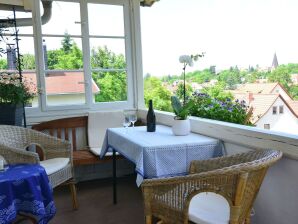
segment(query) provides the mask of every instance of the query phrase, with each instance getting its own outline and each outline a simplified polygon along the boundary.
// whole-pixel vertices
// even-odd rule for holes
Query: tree
[[[62,41],[61,42],[62,47],[63,51],[67,54],[71,51],[73,44],[73,38],[72,40],[70,36],[66,31],[64,34],[64,37]]]
[[[92,75],[93,80],[95,81],[100,88],[100,93],[95,96],[96,102],[122,101],[127,100],[127,77],[126,72],[122,71],[115,71],[111,70],[111,71],[97,73],[93,72]],[[106,45],[102,47],[94,48],[93,47],[91,55],[91,62],[92,68],[120,69],[126,69],[126,64],[124,56],[121,54],[118,55],[108,49]]]
[[[0,69],[6,70],[7,68],[7,60],[3,59],[0,59]]]
[[[164,87],[163,88],[162,83],[160,79],[156,77],[149,77],[144,79],[144,96],[146,105],[148,105],[149,99],[153,100],[154,108],[159,110],[168,111],[172,111],[171,102],[170,103],[171,92]]]
[[[269,82],[277,82],[281,84],[288,90],[289,90],[289,87],[292,82],[289,70],[287,66],[285,65],[280,65],[268,75],[268,78]]]
[[[293,86],[295,85],[291,86],[290,87],[289,92],[292,97],[296,100],[298,100],[298,86]]]
[[[231,70],[225,70],[220,73],[218,77],[218,80],[222,82],[226,83],[226,88],[229,89],[234,89],[236,85],[237,84],[241,83],[241,77],[239,71],[235,70],[232,68],[229,69]]]
[[[219,82],[217,84],[211,87],[206,87],[202,89],[202,92],[209,95],[211,97],[220,100],[226,100],[227,98],[232,99],[234,98],[231,92],[225,91],[225,83]]]
[[[32,70],[36,68],[35,62],[35,58],[34,55],[30,54],[24,54],[22,57],[22,67],[23,65],[22,69],[25,70]]]
[[[180,82],[178,85],[178,87],[175,93],[176,96],[181,100],[183,100],[184,94],[184,87],[183,83]],[[185,95],[187,99],[188,98],[192,96],[193,92],[193,91],[192,87],[188,84],[186,84],[186,91]]]

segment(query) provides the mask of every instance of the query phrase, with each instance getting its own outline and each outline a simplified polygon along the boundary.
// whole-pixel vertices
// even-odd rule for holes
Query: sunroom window
[[[1,75],[15,75],[19,78],[18,52],[16,35],[18,35],[18,41],[20,58],[22,74],[22,80],[25,85],[31,93],[35,94],[35,97],[24,105],[28,108],[37,108],[39,104],[38,95],[37,93],[38,81],[36,74],[36,67],[33,31],[33,27],[18,27],[15,30],[14,23],[11,23],[9,27],[2,29],[2,37],[0,43],[0,48],[2,49],[0,55],[0,71]],[[0,19],[6,20],[9,19],[13,22],[14,16],[13,11],[6,11],[0,10]],[[16,18],[32,18],[32,13],[16,12],[15,14]]]
[[[50,20],[42,26],[40,17],[43,13],[43,8],[41,4],[35,3],[34,26],[35,45],[38,52],[38,64],[40,84],[41,108],[42,111],[72,109],[86,110],[91,108],[120,108],[133,105],[133,93],[131,48],[130,27],[129,1],[123,0],[115,0],[109,1],[101,0],[79,1],[63,1],[57,0],[52,2],[52,15]]]

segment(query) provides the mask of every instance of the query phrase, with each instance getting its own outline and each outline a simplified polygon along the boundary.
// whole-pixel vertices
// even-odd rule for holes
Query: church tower
[[[279,65],[278,62],[276,53],[275,51],[272,64],[271,69],[271,70],[275,70],[278,66]]]

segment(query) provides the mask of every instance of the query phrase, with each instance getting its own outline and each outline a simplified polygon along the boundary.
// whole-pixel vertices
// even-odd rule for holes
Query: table
[[[223,144],[217,139],[193,133],[186,136],[174,136],[170,127],[162,125],[157,125],[156,132],[147,132],[146,127],[124,128],[111,128],[107,129],[101,152],[101,158],[109,151],[113,150],[113,168],[114,190],[114,203],[116,203],[117,194],[116,193],[116,162],[115,155],[116,151],[132,162],[136,165],[137,179],[137,184],[139,187],[144,178],[156,178],[183,175],[188,173],[190,162],[193,160],[200,160],[209,159],[215,157],[222,156],[224,152]]]
[[[40,165],[34,164],[18,164],[16,165],[9,165],[7,171],[0,171],[0,223],[2,224],[11,223],[16,217],[18,213],[27,214],[34,217],[39,224],[46,224],[56,214],[56,208],[53,201],[52,188],[49,183],[48,177],[44,169]]]

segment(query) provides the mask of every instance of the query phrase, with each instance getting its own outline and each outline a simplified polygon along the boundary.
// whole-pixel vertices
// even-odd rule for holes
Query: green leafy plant
[[[178,120],[186,120],[188,115],[190,114],[190,109],[193,105],[192,101],[186,102],[183,106],[177,96],[171,96],[171,102],[173,109],[174,112],[176,116],[175,119]]]
[[[240,101],[238,100],[234,101],[228,97],[224,99],[219,99],[211,97],[205,93],[195,93],[189,101],[193,101],[193,106],[190,111],[190,114],[193,116],[217,120],[234,123],[238,124],[251,125],[250,119],[252,115],[252,108],[250,108],[246,105],[245,101]]]
[[[28,103],[37,94],[37,90],[33,83],[34,82],[29,82],[29,80],[23,79],[22,82],[21,82],[18,74],[13,74],[1,73],[0,76],[0,103],[15,104]]]

